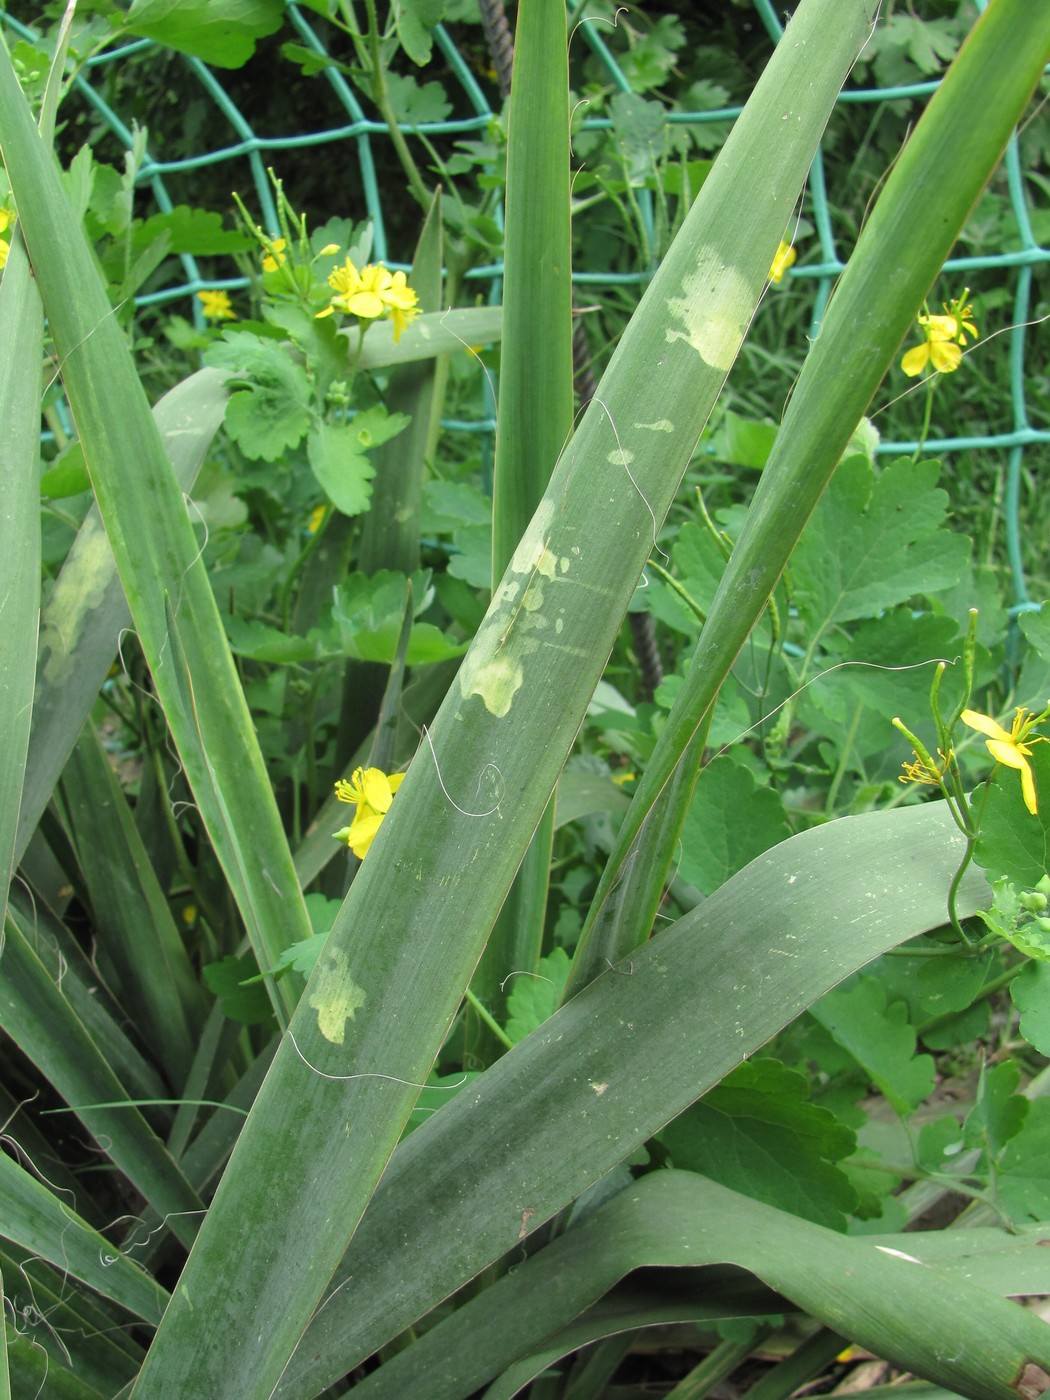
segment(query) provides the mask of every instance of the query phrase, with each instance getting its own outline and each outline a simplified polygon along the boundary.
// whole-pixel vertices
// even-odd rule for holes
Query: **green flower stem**
[[[992,777],[985,783],[975,819],[972,812],[967,814],[967,825],[964,829],[967,839],[967,847],[960,865],[951,882],[948,897],[948,910],[951,924],[966,944],[972,946],[973,942],[964,931],[957,915],[957,895],[963,876],[973,857],[994,772]],[[949,797],[949,807],[955,815],[955,804]],[[996,765],[996,773],[1000,765]]]
[[[467,987],[464,993],[465,1000],[478,1018],[498,1041],[509,1051],[513,1046],[513,1042],[509,1038],[504,1030],[492,1016],[474,993]]]
[[[854,710],[853,717],[843,743],[839,762],[829,787],[825,808],[825,815],[830,819],[834,814],[839,790],[844,779],[863,711],[863,704],[859,701]]]
[[[390,101],[385,68],[380,50],[380,36],[374,0],[365,0],[369,21],[367,40],[370,50],[370,72],[373,100],[389,130],[390,136],[413,194],[424,209],[429,208],[433,195],[423,179],[401,131]]]
[[[915,463],[919,460],[929,433],[932,413],[932,407],[936,375],[931,375],[928,379],[926,385],[926,396],[923,422],[919,434],[915,451],[912,458]]]

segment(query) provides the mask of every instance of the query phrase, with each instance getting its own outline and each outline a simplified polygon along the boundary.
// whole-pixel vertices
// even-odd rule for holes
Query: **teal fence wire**
[[[229,190],[253,190],[262,222],[275,236],[279,230],[268,166],[287,168],[297,155],[321,147],[344,184],[354,184],[374,228],[373,257],[398,267],[389,257],[381,173],[393,164],[388,126],[366,115],[350,83],[337,68],[326,67],[313,81],[327,86],[331,120],[315,131],[263,131],[230,96],[230,76],[190,56],[178,55],[188,90],[206,97],[215,114],[205,133],[214,143],[188,157],[164,160],[151,154],[149,141],[137,172],[137,186],[152,197],[158,212],[169,213],[177,203],[194,203],[194,181],[206,167],[225,166]],[[1025,370],[1030,337],[1041,330],[1033,305],[1033,272],[1050,259],[1050,250],[1036,237],[1017,137],[1006,150],[1005,165],[1012,228],[1011,249],[951,259],[944,267],[960,287],[974,272],[994,270],[1010,290],[1009,328],[1001,333],[1009,363],[1009,401],[1000,414],[1004,429],[982,435],[928,437],[922,450],[940,456],[976,449],[1005,454],[1004,532],[1013,590],[1013,614],[1039,606],[1029,596],[1021,550],[1021,501],[1023,472],[1043,471],[1050,456],[1050,428],[1031,423],[1032,383]],[[821,153],[811,169],[805,211],[815,230],[820,256],[792,270],[791,277],[812,289],[811,335],[816,335],[831,288],[844,267],[843,236],[836,232]],[[446,28],[440,25],[434,31],[435,44],[459,88],[453,106],[461,116],[402,129],[432,139],[482,137],[498,113]],[[90,60],[74,81],[78,95],[125,150],[132,151],[136,134],[100,91],[107,67],[126,64],[154,47],[144,40],[120,45]],[[243,289],[247,279],[207,277],[193,255],[182,253],[175,264],[182,273],[138,296],[139,305],[178,305],[200,323],[199,291]],[[630,92],[630,84],[605,39],[610,23],[583,19],[574,24],[573,43],[585,43],[599,60],[615,90]],[[850,87],[839,96],[842,104],[888,104],[926,99],[937,88],[936,80],[893,86]],[[321,20],[289,0],[285,16],[298,44],[323,56],[328,52]],[[736,105],[709,110],[668,112],[667,124],[728,127],[742,109]],[[652,268],[633,271],[580,271],[573,276],[580,285],[645,284]],[[772,0],[753,0],[754,17],[775,43],[784,31]],[[500,264],[472,267],[466,276],[498,299]],[[491,413],[474,422],[449,421],[450,429],[492,435],[495,425]],[[652,200],[647,190],[638,191],[638,212],[654,245]],[[15,36],[39,42],[39,33],[5,12],[0,20]],[[888,457],[913,453],[916,441],[882,440],[877,450]],[[583,117],[583,132],[610,127],[608,118]],[[740,5],[726,7],[739,23]]]

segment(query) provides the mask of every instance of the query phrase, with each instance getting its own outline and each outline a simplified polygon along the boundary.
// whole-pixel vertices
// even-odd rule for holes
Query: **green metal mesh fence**
[[[229,79],[192,56],[178,55],[188,89],[207,98],[215,111],[206,149],[178,159],[158,159],[147,149],[137,173],[137,186],[149,191],[159,212],[170,212],[177,202],[194,203],[194,178],[207,167],[221,165],[228,173],[228,189],[253,189],[263,224],[276,234],[278,226],[268,165],[286,165],[298,153],[321,147],[343,185],[355,185],[374,227],[374,257],[398,267],[389,257],[380,172],[393,166],[387,125],[366,116],[348,80],[335,68],[326,68],[313,82],[327,86],[330,119],[318,129],[288,133],[260,129],[229,95]],[[1014,595],[1013,614],[1038,606],[1029,599],[1021,550],[1021,493],[1023,472],[1037,470],[1047,462],[1050,428],[1033,425],[1032,417],[1048,422],[1046,413],[1031,413],[1035,388],[1025,366],[1031,336],[1040,332],[1038,308],[1033,309],[1033,273],[1050,259],[1050,251],[1036,236],[1016,136],[1004,156],[1013,246],[978,255],[954,257],[944,267],[961,284],[977,271],[993,269],[1010,289],[1008,328],[1002,332],[1009,363],[1008,401],[991,407],[1002,428],[979,435],[928,437],[923,449],[933,456],[978,449],[1005,454],[1004,531]],[[832,286],[844,267],[842,233],[837,234],[822,155],[818,154],[809,181],[806,212],[818,236],[819,258],[793,270],[791,276],[812,289],[811,335],[816,334]],[[459,89],[453,105],[461,115],[404,129],[434,139],[483,134],[497,113],[446,28],[439,25],[434,32],[435,43]],[[151,50],[150,40],[120,45],[90,61],[74,85],[95,116],[128,152],[133,148],[134,132],[100,93],[104,68],[124,64]],[[179,304],[200,322],[199,290],[244,288],[245,278],[207,278],[192,255],[180,254],[181,275],[137,297],[139,305]],[[839,103],[880,105],[926,99],[937,87],[936,80],[895,86],[852,87],[842,93]],[[614,89],[628,93],[631,87],[596,23],[585,19],[574,29],[573,42],[585,42],[603,66]],[[327,53],[323,22],[288,0],[287,17],[301,45],[323,56]],[[668,112],[668,124],[729,126],[741,109],[736,105],[709,110]],[[579,284],[643,284],[651,273],[645,269],[634,272],[579,271],[573,277]],[[753,0],[754,16],[775,43],[784,32],[771,0]],[[473,267],[466,275],[497,298],[501,267],[497,263]],[[491,435],[495,425],[491,414],[473,422],[448,421],[447,428]],[[916,441],[882,440],[878,451],[893,456],[915,452]],[[32,41],[39,35],[5,12],[0,19],[13,34]],[[637,200],[641,219],[652,222],[652,200],[644,189]],[[583,118],[584,132],[610,126],[609,118]]]

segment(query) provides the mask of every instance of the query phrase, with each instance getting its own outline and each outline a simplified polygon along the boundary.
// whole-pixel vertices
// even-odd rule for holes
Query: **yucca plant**
[[[521,0],[511,140],[493,601],[353,883],[308,981],[268,973],[312,928],[182,491],[222,410],[221,375],[192,379],[153,415],[78,223],[76,178],[63,181],[5,54],[0,57],[0,144],[29,258],[14,244],[0,292],[0,328],[6,340],[4,545],[2,851],[25,856],[25,874],[12,883],[0,972],[0,1024],[111,1164],[139,1201],[140,1230],[106,1229],[107,1194],[85,1198],[62,1163],[39,1171],[3,1156],[4,1275],[44,1259],[35,1302],[48,1326],[30,1334],[9,1322],[7,1363],[13,1394],[257,1397],[318,1395],[399,1337],[358,1388],[367,1395],[509,1395],[556,1359],[600,1338],[670,1320],[725,1317],[724,1276],[701,1266],[733,1263],[757,1280],[738,1310],[760,1316],[789,1300],[828,1329],[963,1395],[1038,1394],[1050,1364],[1046,1326],[945,1264],[951,1245],[853,1240],[684,1172],[654,1172],[636,1184],[616,1167],[831,987],[880,953],[940,924],[962,844],[943,803],[841,820],[776,846],[667,931],[647,940],[702,754],[705,717],[1050,56],[1050,11],[1027,0],[992,0],[887,181],[811,350],[678,699],[630,806],[594,901],[562,1008],[406,1138],[408,1118],[473,980],[480,1001],[508,970],[536,967],[549,862],[551,796],[662,522],[756,308],[836,95],[875,19],[876,0],[804,0],[622,339],[594,400],[573,432],[569,359],[568,110],[563,0]],[[280,1032],[276,1045],[256,1046],[204,997],[136,822],[85,720],[93,692],[66,680],[74,668],[101,683],[125,626],[125,604],[230,903],[263,971]],[[61,579],[38,622],[35,480],[41,325],[40,294],[113,561],[89,518],[73,559],[96,590],[63,619]],[[118,995],[105,986],[44,895],[56,861],[83,879]],[[614,1285],[646,1265],[689,1271],[679,1299]],[[604,1177],[607,1200],[581,1223],[542,1228]],[[968,874],[957,893],[961,918],[989,902],[984,881]],[[433,1317],[436,1306],[492,1267],[499,1281]],[[56,806],[36,837],[32,830],[70,753]],[[990,1233],[959,1235],[956,1253],[993,1249]],[[38,1164],[48,1145],[27,1129],[21,1147]],[[49,742],[30,737],[32,677],[38,715]],[[93,631],[93,600],[106,597],[105,625]],[[104,594],[114,566],[124,600]]]

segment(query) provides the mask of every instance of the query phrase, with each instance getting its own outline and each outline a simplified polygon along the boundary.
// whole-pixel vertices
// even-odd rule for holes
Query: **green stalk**
[[[530,0],[519,8],[510,106],[504,272],[504,335],[501,354],[493,491],[493,588],[494,592],[547,487],[552,469],[572,431],[573,398],[568,58],[564,0]],[[470,986],[475,995],[499,1020],[506,1015],[505,983],[510,972],[536,972],[542,947],[554,827],[554,798],[542,815]],[[485,1064],[503,1049],[471,1012],[467,1022],[467,1054],[471,1065]]]
[[[288,943],[310,936],[311,929],[264,764],[188,513],[124,338],[102,284],[97,263],[70,206],[51,151],[39,137],[7,52],[0,52],[0,149],[18,205],[19,216],[100,510],[153,681],[211,839],[233,891],[261,966],[273,966]],[[299,997],[294,978],[269,987],[278,1015],[284,1019]]]

